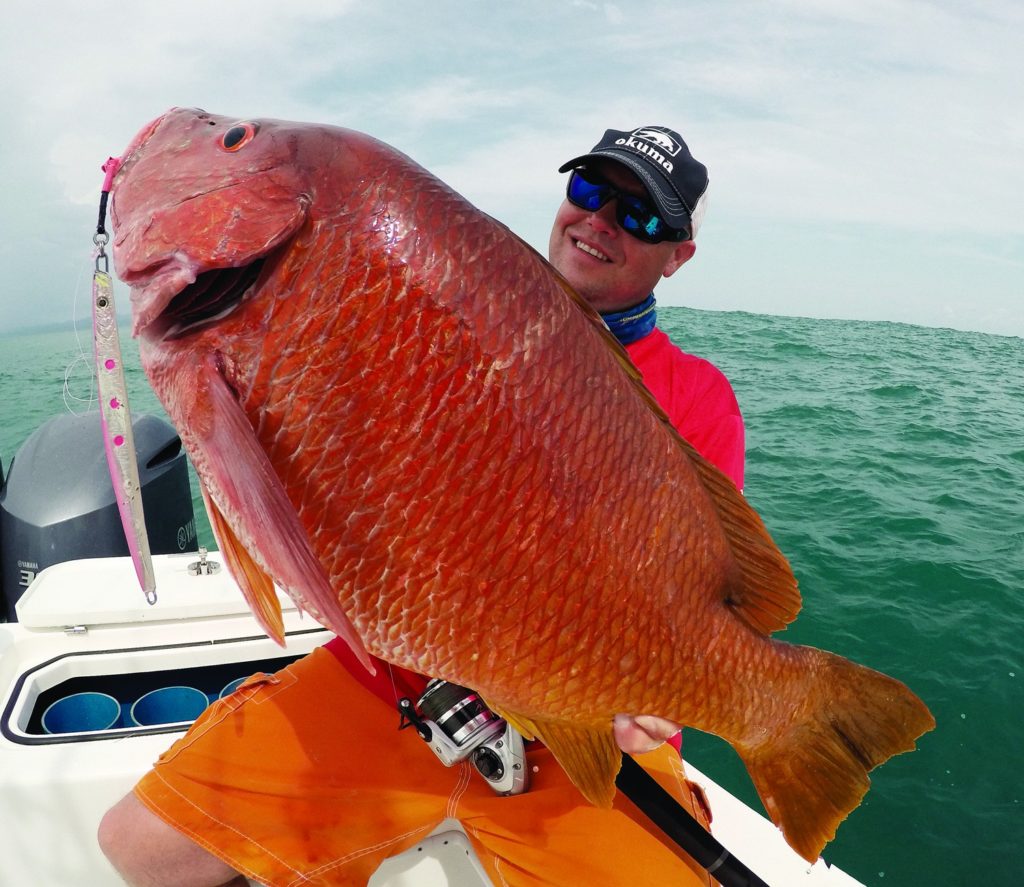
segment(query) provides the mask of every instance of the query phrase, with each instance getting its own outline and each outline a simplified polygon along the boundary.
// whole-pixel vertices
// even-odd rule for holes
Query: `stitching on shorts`
[[[202,722],[194,725],[157,759],[159,763],[172,761],[179,754],[205,735],[209,730],[218,725],[234,711],[244,701],[234,699],[230,696],[217,700],[208,707],[201,716]]]
[[[245,703],[251,701],[255,704],[259,704],[293,685],[298,678],[288,670],[284,671],[288,679],[275,675],[252,676],[233,693],[212,703],[201,716],[201,721],[195,724],[166,751],[158,759],[160,763],[171,761],[215,727],[219,725]],[[271,686],[275,689],[271,692],[260,692]]]
[[[677,781],[677,783],[681,791],[688,791],[687,778],[686,780],[684,765],[682,757],[678,755],[671,755],[670,760],[670,768]]]
[[[212,822],[233,833],[257,847],[269,857],[277,862],[283,867],[298,876],[290,883],[296,883],[308,881],[307,877],[283,860],[262,844],[230,825],[214,817],[200,807],[164,779],[162,775],[153,771],[167,789]],[[261,876],[240,865],[236,865],[234,859],[220,848],[216,848],[208,841],[182,823],[175,821],[175,825],[197,843],[212,851],[216,849],[215,855],[221,858],[229,857],[229,862],[239,871],[259,881]],[[161,815],[166,816],[166,812],[161,807]],[[152,798],[149,803],[153,804]]]
[[[509,887],[508,883],[504,876],[501,866],[502,860],[492,853],[494,860],[494,868],[496,873],[500,879],[501,884],[504,887]]]
[[[508,883],[503,874],[502,868],[503,859],[497,855],[495,851],[491,850],[480,837],[479,833],[479,829],[471,825],[467,822],[460,822],[466,831],[471,833],[476,840],[475,849],[478,847],[483,849],[491,859],[494,870],[500,880],[502,887],[509,887]]]
[[[326,872],[344,865],[366,854],[382,849],[413,835],[427,830],[431,827],[427,825],[409,831],[405,833],[349,853],[344,856],[325,864],[318,868],[309,872],[305,875],[300,874],[293,881],[289,882],[288,887],[308,881],[312,878],[320,876]]]
[[[429,829],[429,825],[408,831],[408,832],[352,852],[308,873],[305,878],[298,878],[290,883],[289,887],[311,877],[315,877],[342,866],[368,853],[379,850]],[[472,770],[468,762],[463,761],[459,763],[458,778],[448,800],[446,810],[446,817],[457,818],[455,814],[459,801],[469,787]]]
[[[134,790],[136,794],[153,813],[175,828],[183,834],[187,835],[192,841],[210,852],[227,863],[235,867],[240,873],[249,878],[256,879],[257,874],[244,866],[238,865],[233,859],[229,862],[223,858],[211,842],[186,827],[184,823],[156,803],[141,786],[136,786]]]
[[[713,820],[713,814],[707,794],[699,783],[692,781],[686,776],[684,760],[680,756],[673,755],[671,759],[671,769],[676,778],[681,792],[689,801],[693,809],[693,814],[700,822],[700,817],[696,816],[699,810],[707,818],[708,828]]]
[[[459,766],[459,778],[449,797],[446,809],[446,817],[454,818],[458,818],[456,813],[458,805],[462,797],[468,788],[471,776],[471,768],[467,761],[462,761]]]
[[[262,704],[275,696],[282,691],[293,686],[298,679],[289,666],[273,675],[266,675],[263,681],[255,682],[251,685],[256,690],[245,696],[245,701],[252,700],[254,704]],[[239,690],[247,689],[244,684]]]

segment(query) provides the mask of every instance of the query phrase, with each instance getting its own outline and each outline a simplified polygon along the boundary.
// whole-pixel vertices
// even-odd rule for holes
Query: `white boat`
[[[227,569],[214,569],[220,555],[191,552],[154,556],[159,603],[150,607],[139,587],[132,561],[128,556],[77,558],[54,563],[40,570],[14,605],[15,618],[0,625],[0,887],[63,887],[70,884],[103,887],[122,883],[98,848],[95,831],[104,812],[125,793],[196,715],[143,727],[132,722],[132,703],[154,689],[183,686],[197,688],[209,700],[234,680],[261,671],[273,671],[330,639],[330,633],[302,615],[282,592],[287,645],[283,650],[262,634]],[[688,762],[688,774],[705,789],[713,811],[713,835],[770,886],[825,885],[844,887],[860,883],[821,860],[811,866],[793,852],[769,820],[749,808]],[[370,883],[374,887],[436,886],[475,887],[490,885],[457,821],[446,820],[419,846],[384,862]],[[43,716],[54,702],[84,691],[105,694],[117,700],[110,725],[47,733]],[[425,766],[440,766],[425,750]]]
[[[232,679],[278,668],[331,638],[328,632],[300,614],[282,593],[288,647],[283,650],[262,634],[226,569],[212,574],[197,571],[197,553],[154,556],[160,603],[152,608],[144,601],[129,557],[78,559],[43,569],[16,605],[19,622],[0,624],[0,690],[2,697],[0,756],[0,885],[54,887],[77,884],[99,887],[122,884],[99,850],[94,835],[103,812],[123,795],[188,724],[184,722],[147,727],[123,726],[129,702],[156,687],[188,685],[214,696]],[[704,787],[713,809],[713,835],[770,885],[828,885],[846,887],[860,883],[820,860],[812,867],[792,851],[771,822],[736,799],[688,762],[688,775]],[[385,863],[373,887],[421,884],[480,884],[481,880],[442,880],[443,865],[456,869],[467,865],[456,823],[444,823],[445,837],[425,845],[435,852],[427,858],[419,848]],[[86,688],[119,697],[124,710],[117,726],[100,731],[47,734],[41,724],[43,711],[55,700]],[[425,750],[425,765],[439,766]],[[217,563],[220,557],[213,551],[208,560]]]

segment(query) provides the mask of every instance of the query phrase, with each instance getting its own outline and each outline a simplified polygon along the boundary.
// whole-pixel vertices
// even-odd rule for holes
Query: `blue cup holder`
[[[130,710],[129,716],[131,725],[143,727],[194,721],[205,709],[209,702],[206,694],[196,688],[184,686],[170,686],[152,690],[135,701]]]
[[[42,716],[42,726],[45,733],[52,734],[104,731],[120,727],[121,711],[119,702],[113,697],[107,694],[96,692],[81,692],[58,699],[47,707]]]

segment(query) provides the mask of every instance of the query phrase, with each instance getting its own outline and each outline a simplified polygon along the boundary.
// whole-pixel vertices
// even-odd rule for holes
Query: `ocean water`
[[[869,886],[1013,884],[1024,874],[1022,799],[1024,795],[1024,596],[1024,339],[893,324],[818,320],[668,308],[659,311],[660,323],[683,348],[714,360],[732,380],[745,415],[748,439],[747,495],[792,563],[803,591],[804,609],[782,638],[829,649],[906,681],[929,705],[939,724],[914,751],[874,770],[871,790],[826,850],[824,856]],[[90,370],[71,331],[0,337],[0,461],[6,471],[17,447],[43,420],[68,407],[82,411],[90,395]],[[760,804],[735,753],[720,740],[687,730],[683,751],[701,768],[752,805]],[[161,411],[129,352],[131,402],[135,411]],[[212,543],[207,524],[201,520],[200,541]]]

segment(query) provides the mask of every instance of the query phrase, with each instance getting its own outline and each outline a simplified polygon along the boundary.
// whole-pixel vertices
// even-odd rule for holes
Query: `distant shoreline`
[[[76,321],[72,320],[55,321],[47,323],[39,323],[30,325],[5,328],[0,328],[0,337],[63,332],[72,332],[77,329],[80,331],[84,329],[91,331],[92,323],[91,318],[87,316]],[[130,325],[130,316],[118,316],[118,326],[123,328]]]

